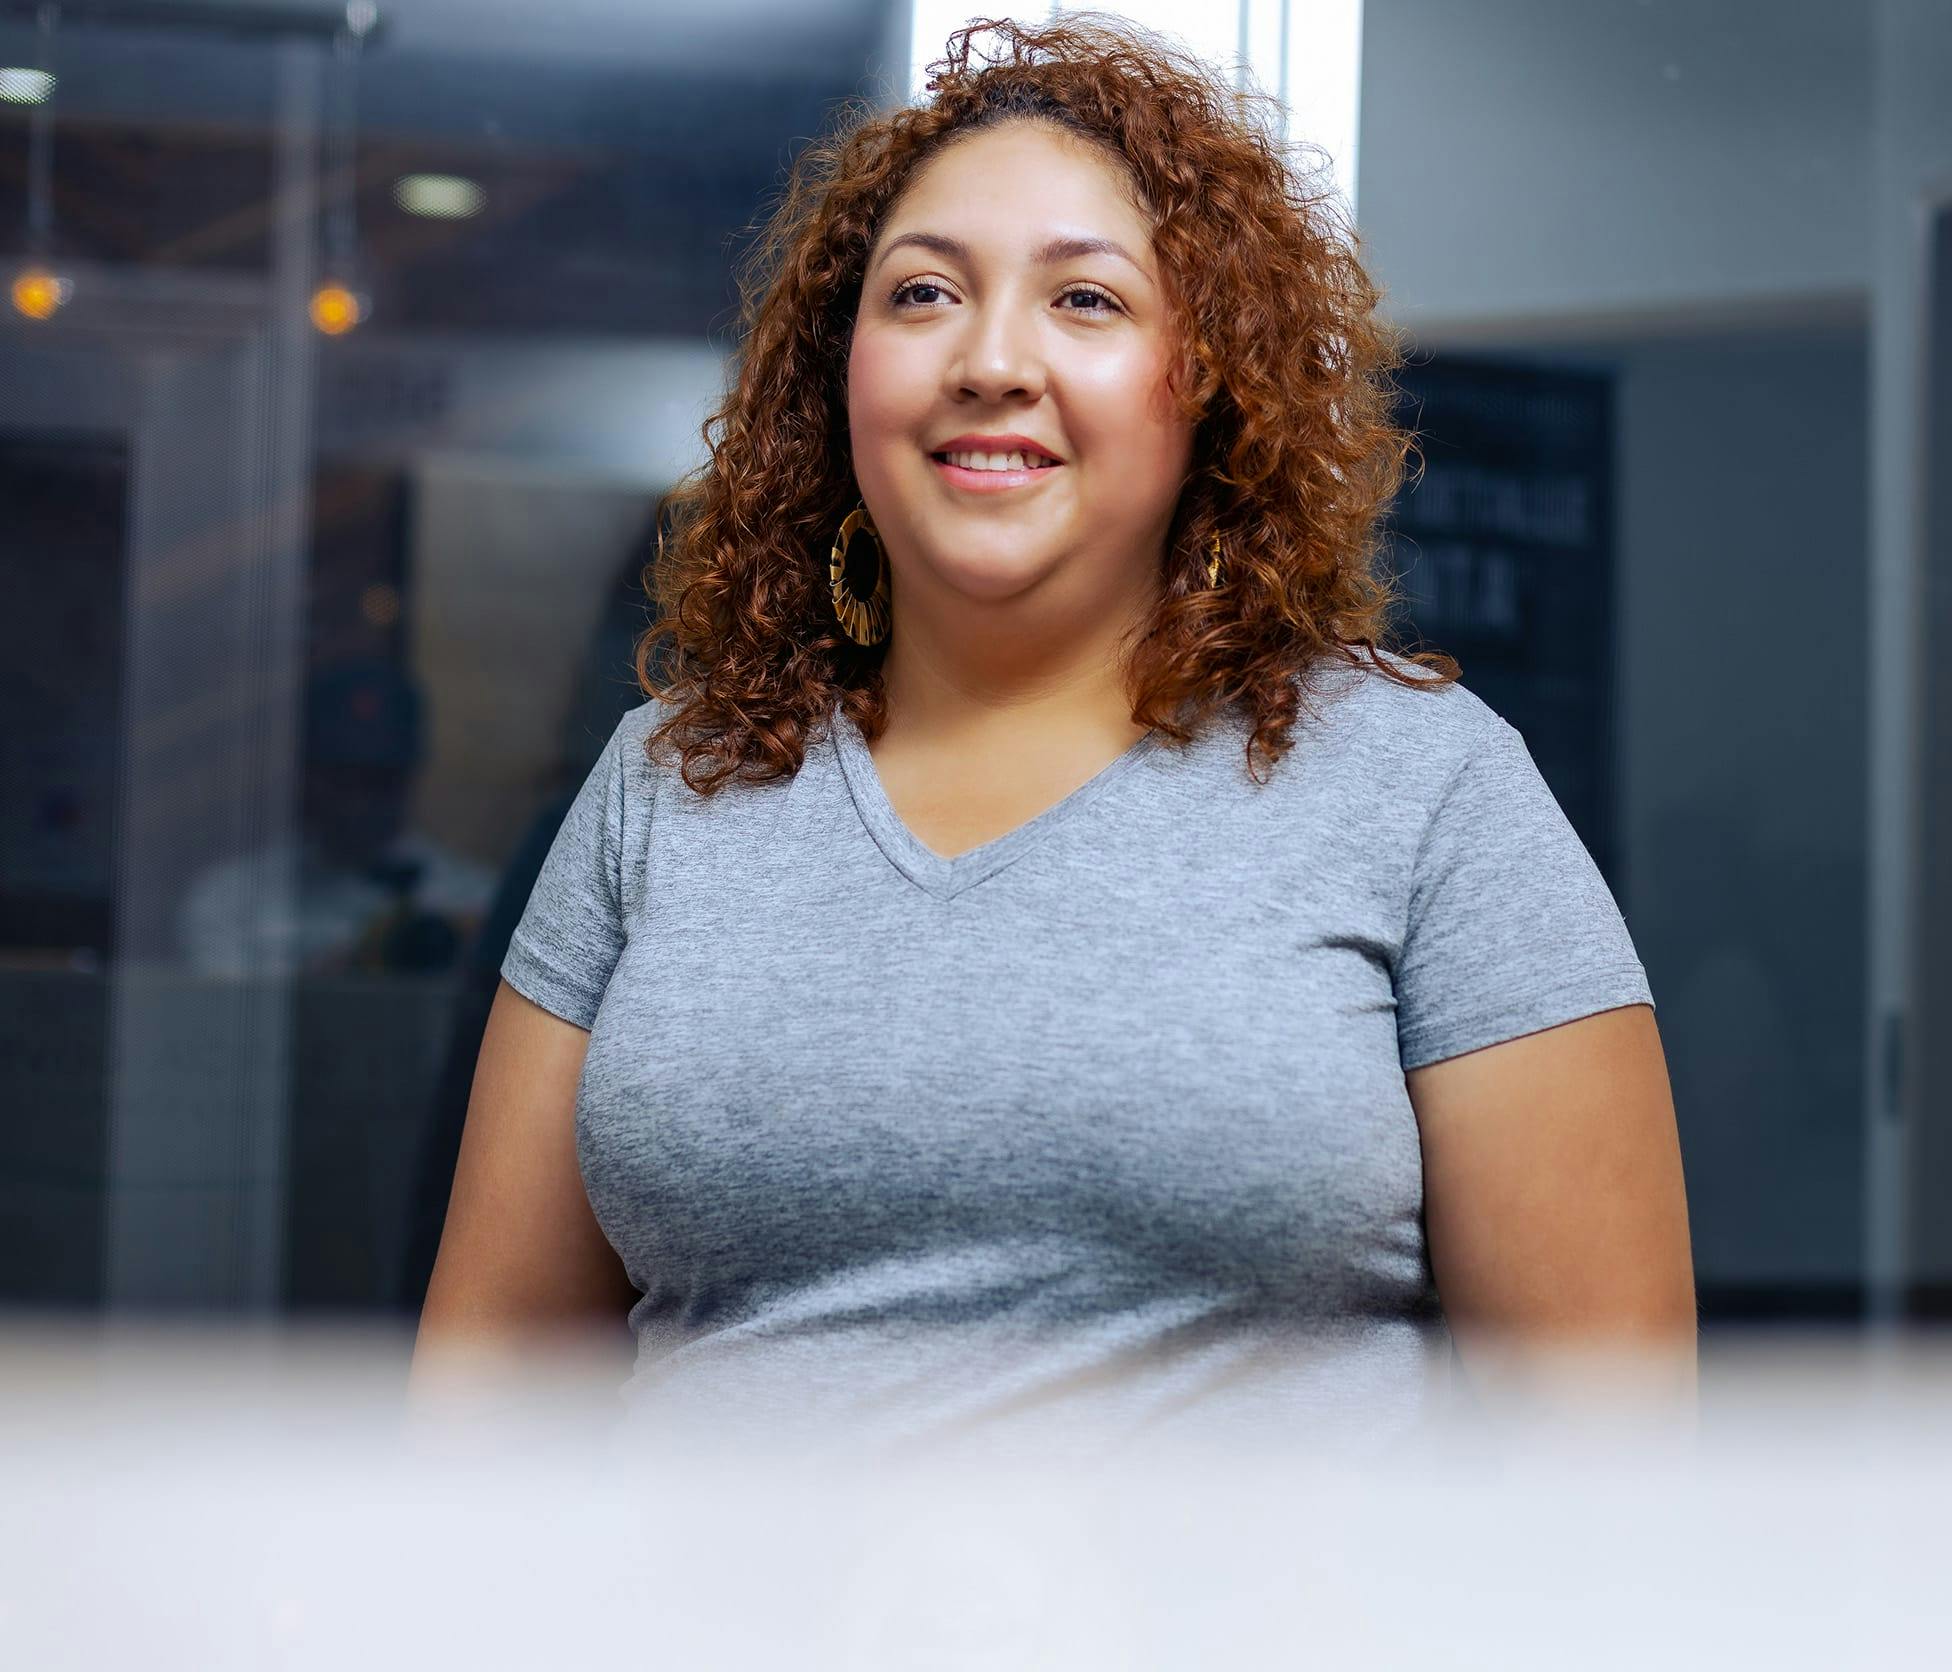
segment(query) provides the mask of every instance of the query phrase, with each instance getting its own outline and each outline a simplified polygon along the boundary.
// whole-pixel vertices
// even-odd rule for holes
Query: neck
[[[1003,747],[1028,732],[1099,736],[1130,743],[1146,730],[1132,723],[1123,667],[1127,644],[1153,607],[1150,591],[1067,606],[1039,596],[1048,586],[994,602],[930,593],[926,581],[896,590],[883,677],[889,731],[979,748],[989,742]]]

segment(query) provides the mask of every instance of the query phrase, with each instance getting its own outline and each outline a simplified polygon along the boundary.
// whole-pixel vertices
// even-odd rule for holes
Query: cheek
[[[1190,449],[1189,431],[1172,406],[1166,383],[1169,365],[1154,347],[1134,345],[1132,352],[1100,357],[1076,369],[1071,380],[1073,427],[1081,440],[1108,455],[1157,472],[1177,473]]]
[[[909,429],[919,408],[926,409],[927,390],[919,386],[913,354],[904,354],[883,334],[867,331],[856,337],[850,354],[848,377],[848,406],[851,432],[857,446],[870,446],[887,439],[893,431]]]

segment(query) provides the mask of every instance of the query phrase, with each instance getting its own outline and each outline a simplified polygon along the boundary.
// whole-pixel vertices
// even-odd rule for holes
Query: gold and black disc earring
[[[835,616],[848,636],[862,646],[871,646],[887,638],[891,621],[890,576],[885,551],[863,503],[844,519],[832,548],[830,558],[830,588]],[[873,547],[878,567],[870,589],[863,598],[862,591],[850,582],[847,570],[854,534],[865,534]]]

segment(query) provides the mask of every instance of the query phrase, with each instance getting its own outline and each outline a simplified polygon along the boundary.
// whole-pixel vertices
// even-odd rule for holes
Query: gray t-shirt
[[[1462,685],[1416,690],[1339,662],[1316,670],[1290,752],[1260,784],[1246,770],[1247,720],[1230,710],[1181,750],[1152,732],[1040,816],[951,860],[929,851],[894,814],[858,729],[836,710],[792,778],[699,796],[643,743],[666,709],[653,699],[624,718],[564,821],[501,970],[533,1002],[592,1032],[575,1109],[578,1159],[594,1214],[642,1296],[628,1316],[639,1350],[621,1403],[664,1437],[944,1444],[1010,1432],[1103,1450],[1162,1438],[1380,1442],[1450,1405],[1453,1353],[1425,1251],[1420,1144],[1404,1071],[1596,1012],[1653,999],[1613,896],[1511,726]]]

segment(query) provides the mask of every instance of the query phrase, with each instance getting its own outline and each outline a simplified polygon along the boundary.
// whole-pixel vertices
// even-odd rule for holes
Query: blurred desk
[[[1078,1465],[913,1456],[899,1465],[696,1446],[661,1452],[617,1430],[614,1376],[547,1369],[484,1417],[459,1404],[401,1413],[404,1339],[179,1333],[73,1341],[0,1329],[1,1636],[10,1666],[286,1669],[659,1665],[765,1669],[1226,1667],[1586,1669],[1943,1667],[1952,1638],[1945,1505],[1952,1496],[1952,1366],[1944,1346],[1873,1350],[1843,1337],[1708,1369],[1700,1444],[1603,1424],[1456,1427],[1349,1466],[1311,1455],[1305,1411],[1266,1448],[1140,1449]]]

